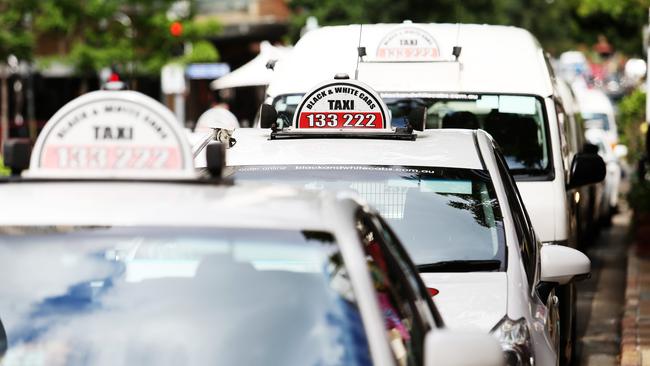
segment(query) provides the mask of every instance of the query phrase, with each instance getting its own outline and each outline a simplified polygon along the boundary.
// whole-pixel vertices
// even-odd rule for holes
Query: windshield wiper
[[[470,272],[491,271],[495,271],[501,268],[501,260],[451,260],[449,261],[444,261],[433,263],[417,265],[418,271],[426,273],[435,272]]]

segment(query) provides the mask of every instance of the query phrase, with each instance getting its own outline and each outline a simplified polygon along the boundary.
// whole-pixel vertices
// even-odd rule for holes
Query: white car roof
[[[613,114],[614,112],[612,103],[604,92],[598,89],[591,89],[585,88],[585,89],[576,89],[576,95],[580,108],[583,113],[600,113]]]
[[[413,91],[418,92],[457,92],[531,94],[545,97],[552,94],[553,89],[548,68],[538,41],[527,30],[509,26],[462,24],[432,24],[379,24],[363,25],[361,46],[366,47],[368,55],[372,55],[383,37],[392,30],[402,26],[413,26],[425,30],[437,41],[442,58],[452,58],[452,47],[459,45],[463,47],[460,57],[462,68],[460,75],[452,69],[457,66],[450,62],[386,63],[360,63],[359,80],[367,83],[379,92]],[[333,78],[336,73],[345,73],[354,78],[360,29],[359,25],[325,27],[306,33],[295,46],[291,55],[277,64],[274,77],[266,93],[272,97],[285,94],[304,93],[318,83]]]
[[[331,220],[332,214],[348,207],[330,193],[309,192],[289,187],[248,184],[244,186],[227,186],[204,183],[160,182],[60,181],[34,182],[25,181],[13,183],[0,183],[1,223],[8,226],[77,225],[212,227],[269,228],[334,231],[335,226]]]
[[[457,168],[478,169],[483,168],[472,130],[435,129],[418,132],[416,141],[349,138],[328,138],[320,139],[308,138],[269,140],[270,129],[238,129],[233,136],[238,142],[227,151],[227,165],[235,166],[239,165],[334,164],[359,165],[384,165],[453,167]],[[205,165],[197,160],[196,166]]]

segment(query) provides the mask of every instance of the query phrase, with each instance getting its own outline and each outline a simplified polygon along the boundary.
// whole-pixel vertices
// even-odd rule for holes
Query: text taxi
[[[270,106],[262,106],[261,117],[272,129],[244,129],[233,131],[237,144],[228,150],[227,168],[238,181],[261,181],[293,184],[310,189],[346,189],[356,191],[380,212],[403,242],[435,300],[447,324],[453,329],[476,328],[492,333],[499,339],[511,365],[556,365],[558,361],[558,306],[554,288],[590,274],[590,260],[581,252],[564,246],[540,245],[504,158],[490,136],[482,130],[421,130],[425,108],[417,105],[403,111],[402,128],[391,127],[390,113],[381,98],[366,84],[348,78],[321,83],[306,93],[289,123]],[[355,109],[328,108],[348,99]],[[370,96],[375,107],[371,108],[356,95]],[[326,96],[312,104],[312,96],[324,92]],[[348,119],[356,122],[346,125]]]
[[[0,182],[0,199],[3,209],[0,218],[0,360],[7,365],[201,365],[212,364],[235,365],[499,365],[502,361],[498,344],[486,335],[446,331],[412,262],[379,215],[360,201],[339,195],[303,191],[289,187],[238,187],[220,179],[224,156],[220,144],[207,147],[209,176],[199,177],[194,168],[192,151],[172,113],[154,100],[132,91],[108,92],[91,92],[64,106],[46,125],[35,145],[27,171]],[[10,144],[6,157],[15,174],[26,167],[24,145]]]

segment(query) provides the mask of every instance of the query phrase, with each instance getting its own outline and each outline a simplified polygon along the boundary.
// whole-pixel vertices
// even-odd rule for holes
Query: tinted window
[[[370,358],[361,319],[347,272],[333,237],[330,233],[274,230],[138,228],[61,227],[51,228],[6,228],[0,228],[0,315],[10,344],[3,361],[13,364],[58,365],[314,365],[369,364]]]
[[[488,172],[480,170],[386,166],[328,165],[290,165],[286,166],[249,166],[233,167],[235,178],[240,181],[251,180],[293,184],[309,189],[355,190],[376,208],[395,231],[416,265],[449,261],[468,260],[495,260],[497,264],[495,269],[504,268],[505,249],[502,234],[502,222],[501,213]]]

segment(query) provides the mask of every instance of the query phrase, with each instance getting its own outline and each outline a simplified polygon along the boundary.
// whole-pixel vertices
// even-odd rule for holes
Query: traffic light
[[[182,36],[183,32],[183,27],[182,23],[178,21],[175,21],[170,24],[169,31],[172,36],[177,38]]]

